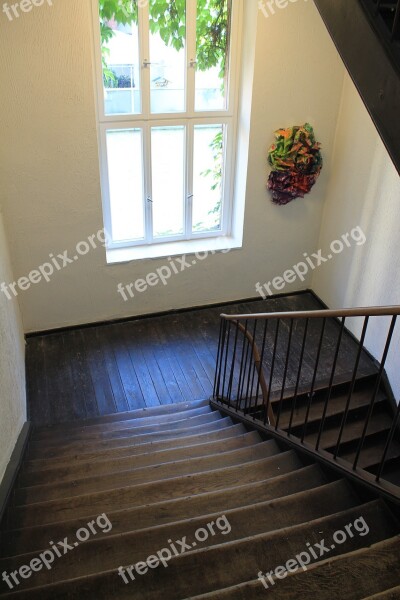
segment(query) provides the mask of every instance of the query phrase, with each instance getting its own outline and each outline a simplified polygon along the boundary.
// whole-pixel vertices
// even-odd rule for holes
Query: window
[[[239,29],[239,0],[93,0],[97,30],[98,104],[103,205],[105,227],[110,236],[108,250],[230,236],[233,210],[233,180],[236,132]]]

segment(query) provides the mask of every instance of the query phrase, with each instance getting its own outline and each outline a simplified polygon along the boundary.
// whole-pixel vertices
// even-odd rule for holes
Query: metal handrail
[[[378,307],[373,307],[338,309],[326,309],[306,311],[275,312],[265,313],[241,314],[235,314],[231,315],[225,314],[221,314],[221,319],[230,321],[239,320],[254,320],[277,319],[290,319],[313,318],[331,318],[377,316],[387,316],[400,315],[400,306],[392,306]]]

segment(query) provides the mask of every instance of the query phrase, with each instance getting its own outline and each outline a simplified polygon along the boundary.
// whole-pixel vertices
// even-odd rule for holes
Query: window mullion
[[[150,124],[146,124],[143,129],[143,154],[144,174],[143,172],[144,180],[144,187],[145,193],[143,199],[144,204],[145,226],[145,237],[146,243],[152,244],[153,240],[153,221],[152,186],[151,145],[151,128]]]
[[[193,117],[195,113],[195,87],[196,67],[196,63],[191,61],[196,61],[196,28],[197,8],[197,4],[196,0],[187,0],[186,7],[186,31],[187,65],[187,76],[186,83],[187,87],[186,98],[187,104],[186,108],[188,118]]]
[[[144,119],[148,119],[150,114],[150,66],[146,64],[150,59],[150,47],[149,38],[150,34],[149,23],[149,4],[148,2],[139,8],[139,16],[140,62],[142,85],[142,114]],[[151,140],[151,128],[150,124],[146,124],[143,129],[143,158],[144,172],[143,174],[145,191],[143,200],[144,204],[145,226],[145,242],[150,245],[153,241],[153,225],[152,192]]]
[[[150,60],[149,55],[150,48],[149,37],[150,33],[149,26],[149,3],[147,2],[144,6],[138,9],[139,11],[139,55],[140,59],[142,104],[141,106],[143,117],[148,118],[150,111],[150,66],[148,65],[144,66],[145,62]]]
[[[193,123],[189,121],[186,127],[186,189],[185,212],[185,235],[186,239],[190,239],[192,236],[192,223],[193,201],[193,170],[194,142],[194,127]]]

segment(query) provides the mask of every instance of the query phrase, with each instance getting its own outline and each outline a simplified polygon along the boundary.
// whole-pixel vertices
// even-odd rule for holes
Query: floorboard
[[[42,425],[93,417],[151,406],[208,398],[212,393],[219,334],[220,314],[271,312],[320,309],[321,305],[310,292],[265,300],[232,304],[155,317],[28,337],[27,342],[27,370],[29,415],[34,424]],[[328,380],[331,373],[332,361],[339,333],[339,325],[333,320],[327,322],[326,331],[317,373],[317,382]],[[316,356],[322,320],[310,320],[309,333],[301,376],[301,385],[310,381],[316,364]],[[280,321],[275,367],[272,379],[272,390],[278,390],[282,383],[287,353],[289,322]],[[295,322],[285,384],[287,388],[295,385],[305,323]],[[349,334],[344,335],[336,372],[337,379],[348,377],[358,346]],[[264,366],[268,378],[272,355],[272,350],[277,324],[272,323],[268,330]],[[364,352],[361,359],[359,375],[376,373],[376,366]],[[256,342],[261,344],[263,334],[261,326],[256,332]]]

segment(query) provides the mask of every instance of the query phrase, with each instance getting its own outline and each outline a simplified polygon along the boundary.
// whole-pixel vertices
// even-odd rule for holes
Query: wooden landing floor
[[[102,325],[27,338],[27,373],[29,418],[35,424],[52,424],[163,404],[208,398],[212,391],[219,332],[219,317],[221,313],[242,313],[317,309],[322,307],[312,294],[304,293],[284,297],[216,307],[114,324]],[[332,322],[327,329],[328,334],[324,345],[318,379],[325,380],[330,376],[331,361],[322,357],[333,354],[339,327]],[[351,337],[346,335],[338,363],[338,375],[348,372],[357,347]],[[316,321],[310,331],[310,345],[306,355],[305,372],[311,369],[320,329]],[[366,357],[362,357],[361,368],[364,374],[375,372],[375,365]],[[300,326],[293,334],[293,349],[298,355],[302,337]],[[288,382],[293,381],[295,376],[295,363],[289,367]],[[281,348],[285,348],[284,339],[288,328],[282,327]],[[283,362],[283,354],[278,361]]]

